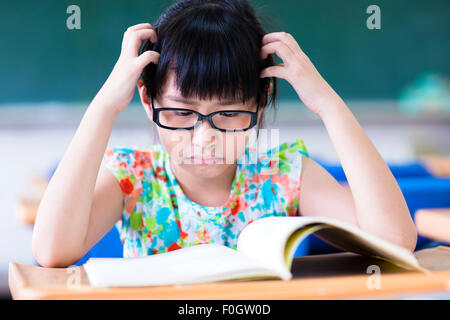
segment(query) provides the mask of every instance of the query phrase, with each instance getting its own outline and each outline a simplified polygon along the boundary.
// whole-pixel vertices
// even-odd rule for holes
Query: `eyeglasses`
[[[193,110],[181,108],[154,108],[153,101],[152,98],[153,121],[159,126],[166,129],[175,130],[179,129],[194,130],[198,125],[198,123],[204,119],[208,120],[212,128],[216,129],[223,132],[234,132],[247,131],[256,125],[257,121],[258,105],[256,112],[237,110],[228,110],[218,111],[205,115]]]

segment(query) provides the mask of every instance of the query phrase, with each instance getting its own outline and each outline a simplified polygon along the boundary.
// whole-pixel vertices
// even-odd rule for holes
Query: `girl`
[[[273,215],[325,216],[341,220],[413,251],[417,235],[408,209],[400,189],[389,169],[345,103],[321,76],[293,37],[285,32],[265,33],[252,8],[245,0],[186,0],[176,2],[163,13],[154,26],[144,23],[130,27],[124,34],[120,56],[110,75],[87,109],[73,139],[52,178],[39,207],[32,242],[33,255],[43,267],[61,267],[73,264],[82,257],[116,224],[124,246],[124,257],[132,257],[156,254],[202,243],[219,243],[235,249],[238,233],[255,219]],[[308,108],[322,119],[344,169],[350,188],[343,187],[323,168],[310,158],[301,138],[258,153],[249,143],[250,132],[256,127],[261,128],[269,97],[274,106],[277,92],[277,77],[288,81]],[[115,118],[131,101],[136,85],[149,120],[155,122],[160,142],[144,149],[120,147],[106,148]],[[284,63],[274,66],[271,54],[279,56]]]

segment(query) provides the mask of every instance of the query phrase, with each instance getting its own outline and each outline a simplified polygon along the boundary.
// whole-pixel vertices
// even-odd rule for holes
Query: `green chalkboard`
[[[271,17],[277,23],[262,20],[269,32],[284,31],[292,34],[323,76],[342,97],[349,99],[396,99],[403,87],[413,81],[424,72],[434,71],[448,76],[450,72],[449,54],[450,50],[450,0],[413,1],[401,0],[368,1],[364,0],[266,0],[250,1],[260,14]],[[128,26],[142,22],[153,22],[173,1],[161,0],[100,0],[68,1],[46,0],[35,1],[3,0],[0,4],[0,34],[2,39],[0,83],[0,103],[53,101],[76,102],[91,101],[109,74],[118,56],[123,33]],[[66,27],[67,7],[74,4],[81,8],[81,30],[70,30]],[[368,30],[365,22],[369,16],[366,12],[367,6],[377,4],[381,11],[381,29]],[[279,98],[296,98],[296,92],[282,79]]]

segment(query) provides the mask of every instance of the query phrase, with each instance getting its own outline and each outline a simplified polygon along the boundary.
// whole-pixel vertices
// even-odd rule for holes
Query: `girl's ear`
[[[145,87],[143,80],[138,80],[137,85],[140,97],[141,102],[147,114],[147,116],[151,121],[152,119],[151,97],[150,99],[147,95],[146,85]]]

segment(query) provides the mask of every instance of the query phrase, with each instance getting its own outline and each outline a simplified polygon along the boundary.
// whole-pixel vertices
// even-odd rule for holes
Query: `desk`
[[[450,243],[450,208],[435,208],[431,209],[421,209],[416,211],[414,220],[416,225],[417,230],[420,235],[430,238],[434,240],[443,242]]]
[[[407,271],[381,260],[368,258],[348,252],[300,257],[294,258],[291,271],[295,277],[290,281],[276,280],[231,281],[152,287],[104,288],[94,288],[90,286],[85,272],[82,266],[65,268],[44,268],[11,262],[9,268],[9,285],[13,299],[161,299],[186,300],[190,299],[201,300],[224,299],[228,300],[241,299],[349,299],[383,298],[383,296],[445,291],[450,289],[450,247],[441,246],[436,248],[417,251],[415,255],[421,265],[432,272],[429,274]],[[380,267],[379,289],[368,284],[375,274],[366,271],[371,264]],[[74,279],[78,274],[79,286],[74,286]]]
[[[425,166],[430,173],[434,176],[439,177],[450,177],[450,155],[427,154],[418,157],[423,161]]]

